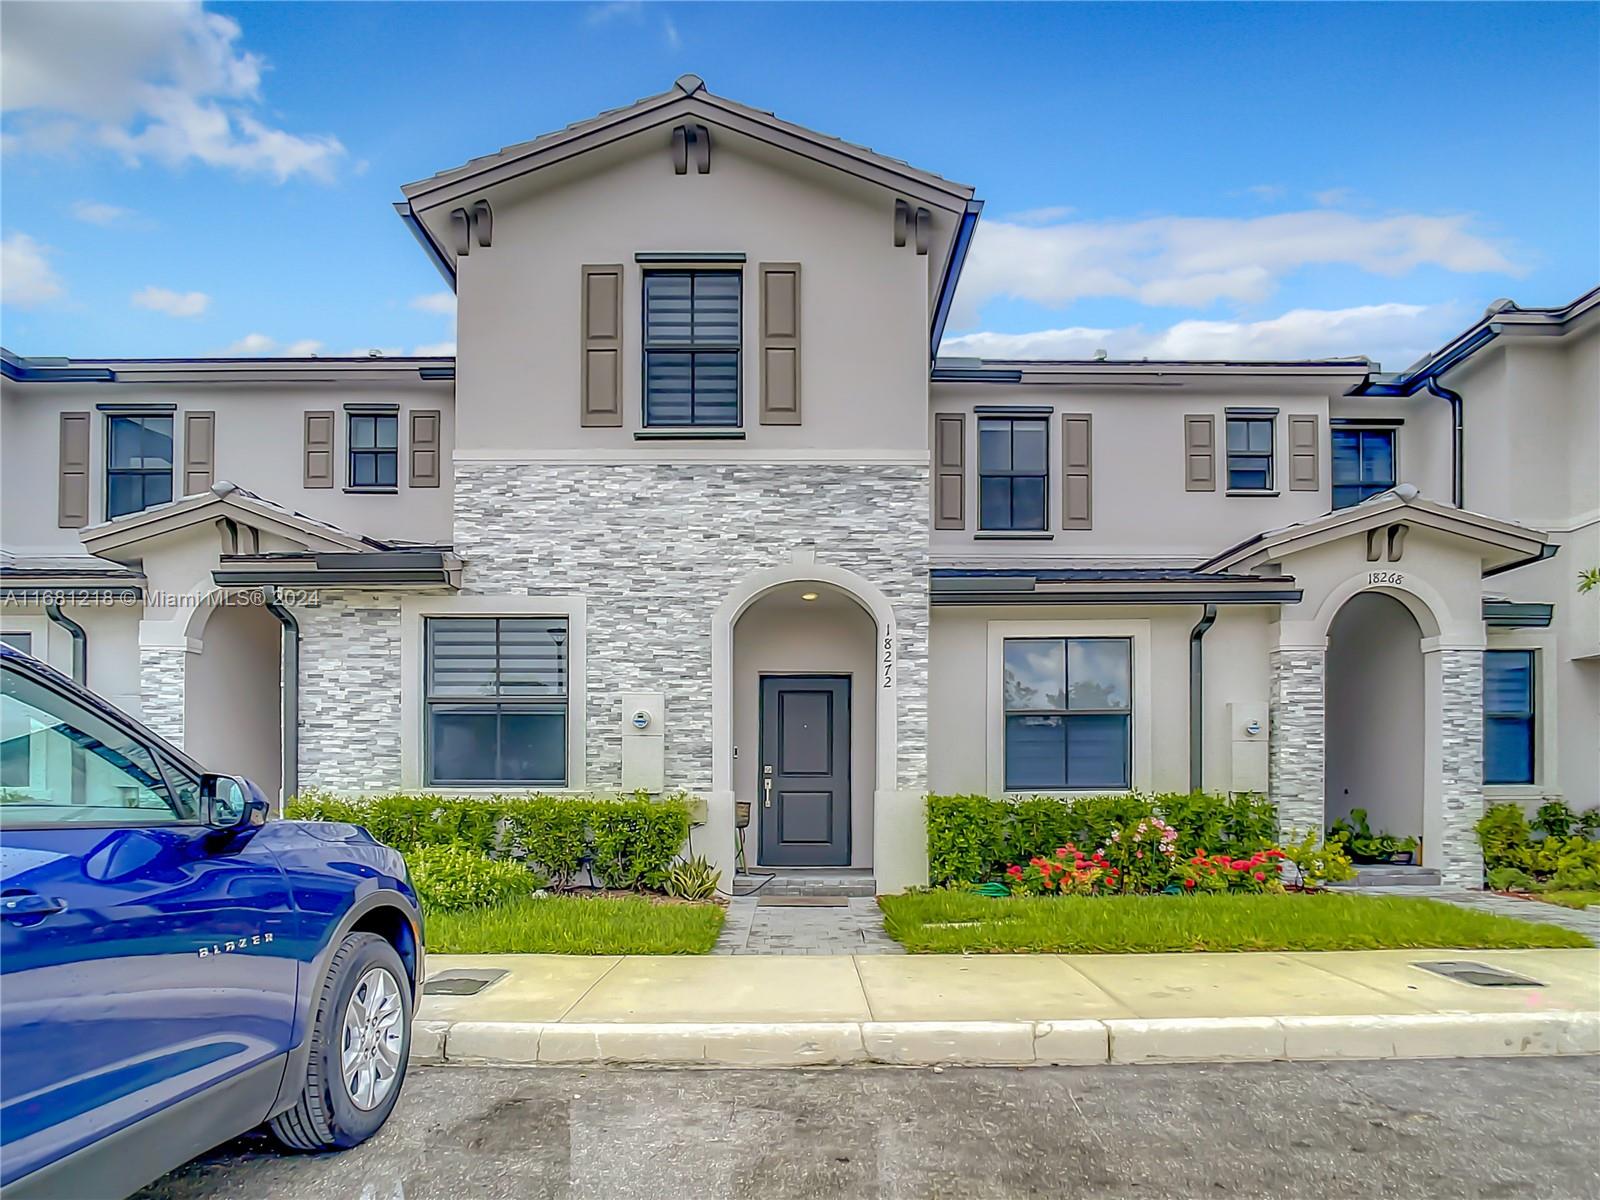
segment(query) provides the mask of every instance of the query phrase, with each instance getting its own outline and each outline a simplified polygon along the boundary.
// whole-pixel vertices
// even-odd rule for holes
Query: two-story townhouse
[[[1393,832],[1422,835],[1424,861],[1458,885],[1480,882],[1471,826],[1486,795],[1596,803],[1600,611],[1571,582],[1600,552],[1595,476],[1598,292],[1560,310],[1500,309],[1410,372],[1383,377],[1365,359],[1286,363],[983,362],[935,357],[980,207],[969,188],[717,96],[689,75],[663,93],[407,186],[396,210],[459,298],[455,359],[115,361],[4,358],[2,634],[79,675],[200,755],[244,769],[275,790],[691,790],[707,802],[692,844],[726,870],[852,868],[888,891],[926,880],[921,799],[929,791],[1268,790],[1290,830],[1316,828],[1358,805]],[[28,787],[26,730],[5,730],[4,787]]]

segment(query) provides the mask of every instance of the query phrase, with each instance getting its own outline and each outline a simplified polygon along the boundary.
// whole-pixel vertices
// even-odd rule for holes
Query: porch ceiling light
[[[801,595],[801,599],[808,602],[815,601],[819,598],[817,592],[806,592]]]

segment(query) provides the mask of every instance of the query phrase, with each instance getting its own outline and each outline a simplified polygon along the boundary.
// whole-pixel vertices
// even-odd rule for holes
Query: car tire
[[[403,1085],[411,1041],[412,998],[406,970],[394,948],[383,937],[368,933],[347,934],[334,954],[317,999],[303,1089],[298,1102],[269,1121],[272,1134],[287,1148],[309,1152],[359,1145],[382,1127],[395,1105]],[[390,1031],[396,1029],[393,1008],[398,1004],[398,1046]],[[353,1087],[344,1068],[355,1061]],[[382,1073],[397,1055],[390,1074]],[[363,1063],[371,1073],[362,1074]]]

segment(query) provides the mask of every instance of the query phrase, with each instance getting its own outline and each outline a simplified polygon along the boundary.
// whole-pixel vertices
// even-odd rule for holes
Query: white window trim
[[[1152,791],[1152,622],[1147,619],[1115,621],[989,621],[987,627],[987,735],[986,758],[988,789],[990,795],[1094,795]],[[1125,638],[1132,642],[1131,684],[1133,691],[1131,710],[1132,734],[1130,789],[1089,788],[1048,791],[1033,789],[1007,791],[1004,786],[1005,726],[1003,685],[1005,640],[1023,638]]]
[[[46,663],[66,675],[71,676],[70,648],[64,656],[55,645],[51,633],[56,626],[47,616],[31,614],[23,615],[8,610],[0,613],[0,626],[6,632],[26,633],[31,636],[32,656]]]
[[[425,595],[401,597],[401,786],[407,790],[425,790],[447,795],[483,796],[516,791],[534,791],[553,794],[586,792],[586,603],[581,596],[533,596]],[[560,617],[568,621],[567,780],[565,787],[509,784],[474,787],[442,787],[426,784],[424,772],[425,723],[425,622],[428,617],[459,617],[463,616]]]
[[[1557,737],[1559,723],[1557,719],[1558,684],[1553,666],[1557,661],[1557,632],[1552,629],[1489,629],[1484,650],[1534,650],[1535,693],[1534,698],[1534,782],[1530,784],[1485,784],[1483,788],[1485,799],[1492,802],[1515,801],[1541,801],[1562,798],[1558,771],[1559,761]]]

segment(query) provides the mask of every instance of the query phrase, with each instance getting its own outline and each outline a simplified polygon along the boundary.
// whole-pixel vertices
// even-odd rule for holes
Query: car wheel
[[[303,1090],[297,1104],[270,1120],[271,1133],[284,1145],[295,1150],[322,1150],[355,1146],[373,1135],[386,1121],[398,1098],[405,1075],[411,1037],[411,994],[406,971],[395,949],[382,937],[365,932],[347,935],[335,953],[318,997]]]

